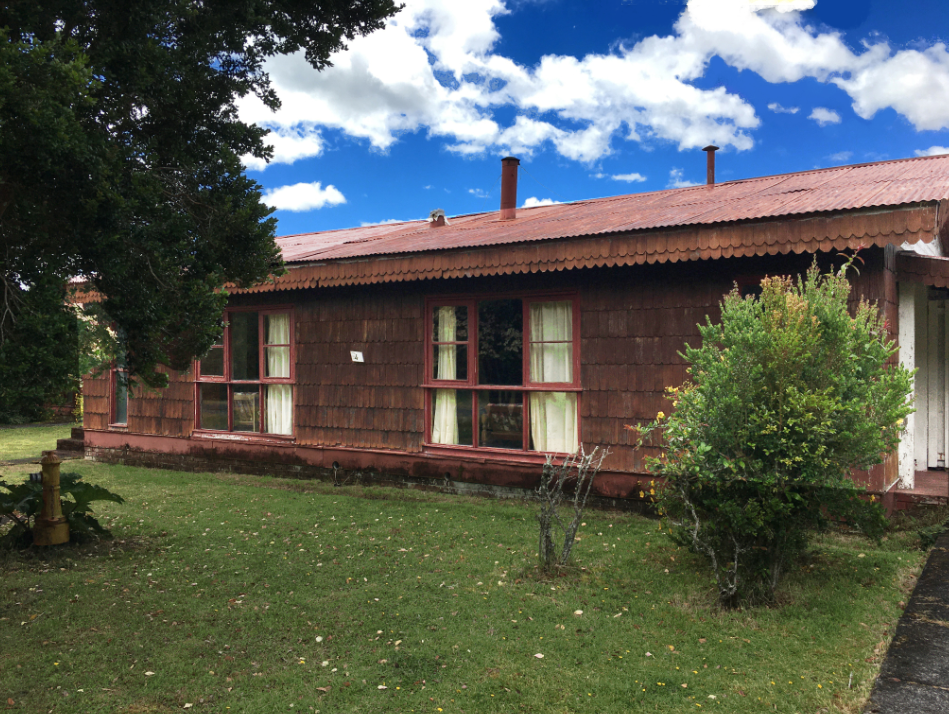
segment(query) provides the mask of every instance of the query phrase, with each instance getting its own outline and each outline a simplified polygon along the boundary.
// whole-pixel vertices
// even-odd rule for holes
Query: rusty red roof
[[[451,217],[449,226],[433,227],[424,220],[287,236],[276,239],[287,263],[318,262],[496,246],[550,240],[718,224],[933,202],[949,199],[949,154],[839,167],[653,192],[518,209],[516,220],[499,221],[497,211]]]

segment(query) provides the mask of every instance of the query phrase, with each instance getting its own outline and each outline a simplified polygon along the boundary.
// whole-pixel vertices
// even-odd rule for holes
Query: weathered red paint
[[[435,481],[457,481],[480,485],[533,489],[537,486],[543,461],[512,463],[509,459],[493,460],[480,456],[432,453],[412,454],[379,450],[336,447],[302,446],[291,443],[237,441],[221,439],[177,438],[106,431],[86,430],[86,448],[102,448],[161,454],[185,455],[207,460],[229,460],[315,467],[330,470],[335,467],[341,472],[377,472],[396,477],[402,476]],[[594,494],[609,498],[639,498],[640,490],[649,488],[650,477],[614,472],[601,472],[594,485]]]

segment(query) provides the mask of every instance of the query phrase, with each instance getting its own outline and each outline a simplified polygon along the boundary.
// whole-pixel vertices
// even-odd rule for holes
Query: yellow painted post
[[[61,461],[53,452],[45,454],[41,461],[42,467],[43,505],[41,513],[35,520],[33,532],[34,544],[38,546],[56,545],[68,542],[69,538],[68,522],[62,513],[60,497],[60,467]]]

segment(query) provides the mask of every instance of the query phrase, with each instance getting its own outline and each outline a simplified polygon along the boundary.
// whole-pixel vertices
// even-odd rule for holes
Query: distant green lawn
[[[188,474],[75,462],[66,466],[126,497],[125,505],[104,504],[99,513],[114,529],[116,540],[82,547],[0,554],[0,705],[13,711],[66,713],[115,712],[438,712],[801,712],[860,711],[922,558],[907,534],[893,534],[879,547],[847,535],[823,537],[805,569],[792,574],[782,591],[782,606],[721,613],[714,605],[714,587],[698,560],[671,544],[650,519],[611,512],[589,512],[575,551],[577,567],[561,577],[542,579],[534,568],[537,536],[533,508],[521,503],[470,499],[386,488],[332,487],[322,483],[226,475]],[[5,469],[6,480],[26,474],[26,466]]]
[[[56,425],[52,426],[43,426],[16,428],[0,428],[0,461],[5,461],[17,459],[34,458],[39,459],[43,450],[55,449],[57,439],[70,437],[71,425]]]

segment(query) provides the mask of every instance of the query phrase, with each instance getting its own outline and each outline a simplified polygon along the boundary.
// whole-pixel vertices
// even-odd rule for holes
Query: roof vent
[[[707,185],[715,185],[715,152],[720,148],[711,144],[701,149],[707,153]]]
[[[502,158],[501,196],[500,211],[500,220],[512,220],[516,218],[517,185],[519,159],[512,157]]]
[[[443,209],[438,208],[431,211],[429,217],[430,227],[440,227],[450,225]]]

